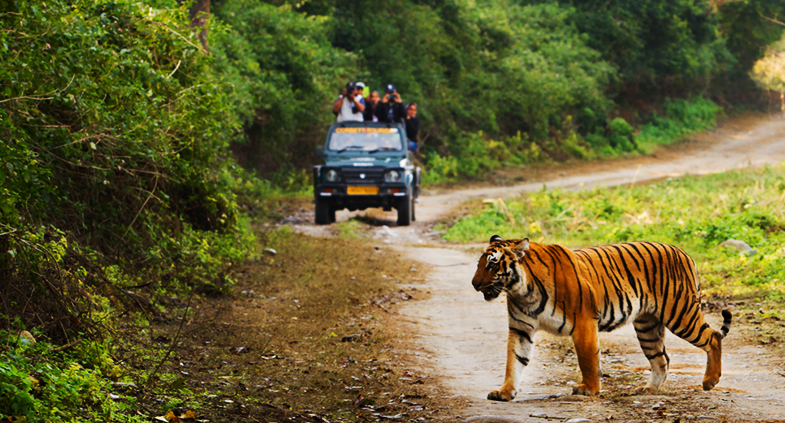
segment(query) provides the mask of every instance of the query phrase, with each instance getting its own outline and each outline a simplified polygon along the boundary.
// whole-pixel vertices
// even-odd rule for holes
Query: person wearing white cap
[[[367,98],[368,94],[365,90],[366,88],[366,84],[363,82],[359,81],[355,83],[356,88],[360,89],[361,91],[362,96],[364,99]]]

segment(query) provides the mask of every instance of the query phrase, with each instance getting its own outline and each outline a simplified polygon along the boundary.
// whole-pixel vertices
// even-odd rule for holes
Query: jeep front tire
[[[335,211],[331,208],[329,203],[325,200],[317,199],[315,203],[315,223],[318,225],[324,225],[329,224],[334,221]]]
[[[414,204],[413,199],[411,195],[408,195],[400,199],[397,209],[398,214],[397,221],[397,226],[410,226],[414,213],[413,208]]]

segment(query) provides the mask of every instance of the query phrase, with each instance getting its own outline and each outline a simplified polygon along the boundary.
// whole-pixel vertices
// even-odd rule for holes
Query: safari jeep
[[[397,209],[397,225],[406,226],[415,220],[415,199],[419,195],[420,169],[412,164],[407,147],[404,126],[396,124],[365,122],[339,122],[330,127],[325,146],[317,148],[317,154],[324,159],[325,165],[314,165],[315,224],[328,224],[334,222],[336,210],[347,209],[351,211],[380,207],[387,211]]]

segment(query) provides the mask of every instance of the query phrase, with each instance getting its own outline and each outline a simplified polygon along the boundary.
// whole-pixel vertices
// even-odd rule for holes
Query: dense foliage
[[[730,102],[749,101],[759,97],[760,91],[756,90],[754,85],[748,76],[750,70],[756,61],[763,57],[768,46],[782,37],[785,26],[771,20],[777,18],[782,19],[785,14],[785,3],[779,1],[761,0],[746,0],[735,2],[724,2],[718,12],[720,16],[719,30],[723,37],[728,48],[734,59],[733,66],[727,74],[719,75],[715,78],[714,85]]]
[[[334,118],[327,108],[328,101],[334,98],[336,87],[354,71],[356,58],[330,45],[328,19],[323,17],[310,17],[294,12],[290,6],[276,7],[265,3],[247,0],[218,3],[214,10],[216,19],[231,25],[221,37],[211,38],[211,51],[216,59],[216,70],[221,73],[226,85],[231,87],[237,113],[243,120],[245,130],[240,142],[234,144],[235,156],[241,164],[255,168],[279,185],[288,185],[287,177],[311,163],[314,141],[322,136],[325,126]]]
[[[48,343],[39,343],[41,354],[50,342],[71,344],[76,339],[101,339],[125,307],[145,307],[153,297],[171,292],[215,292],[232,286],[231,270],[251,253],[252,237],[238,212],[229,184],[235,184],[228,145],[240,133],[242,122],[236,96],[215,63],[191,38],[187,8],[174,1],[156,2],[156,8],[134,1],[50,1],[44,2],[2,1],[0,8],[0,215],[0,294],[2,305],[0,362],[7,363],[0,367],[1,415],[27,416],[35,421],[78,421],[111,420],[119,406],[98,393],[108,382],[101,377],[107,366],[87,363],[102,355],[99,344],[87,343],[95,354],[86,352],[77,361],[54,353],[51,362],[38,353],[32,361],[19,350],[18,330],[26,328]],[[224,28],[215,27],[214,34],[219,39]]]
[[[432,182],[451,177],[476,177],[499,166],[553,160],[617,155],[639,150],[633,137],[638,127],[663,118],[678,120],[665,105],[702,95],[725,107],[744,101],[765,101],[748,76],[753,63],[764,54],[766,46],[779,38],[785,28],[764,18],[785,14],[782,3],[771,0],[720,3],[720,7],[691,0],[643,1],[594,1],[432,0],[428,1],[396,0],[341,2],[333,0],[292,1],[271,0],[238,13],[243,1],[221,0],[215,6],[222,21],[251,30],[238,31],[243,38],[255,44],[261,35],[273,43],[288,36],[286,25],[268,26],[287,15],[287,22],[306,22],[310,30],[306,43],[316,56],[310,69],[318,69],[318,74],[343,75],[343,80],[322,79],[336,91],[347,79],[362,80],[376,90],[389,83],[395,84],[405,101],[416,101],[420,106],[424,160],[434,172]],[[302,147],[319,144],[325,127],[314,127],[313,112],[328,121],[330,96],[312,95],[311,101],[290,114],[270,114],[270,123],[293,119],[300,123],[286,135],[300,141],[284,143],[283,160],[250,160],[245,163],[271,178],[282,169],[307,165],[315,159]],[[250,144],[234,147],[248,157],[259,151],[271,151],[271,144],[259,144],[261,131],[272,135],[276,122],[245,131]],[[271,50],[272,55],[259,62],[262,67],[288,60],[288,50]],[[346,62],[322,65],[329,49],[325,36],[335,52],[348,54]],[[285,81],[277,86],[290,92],[290,98],[298,98],[302,89]],[[266,12],[266,19],[252,21],[250,9]],[[291,74],[299,74],[296,63]],[[696,114],[709,109],[701,106]]]
[[[470,241],[485,242],[496,233],[508,238],[529,237],[532,241],[579,247],[636,240],[649,240],[679,245],[695,258],[704,283],[713,294],[760,295],[779,302],[785,297],[782,281],[785,276],[782,244],[785,240],[785,211],[781,200],[785,191],[785,167],[777,166],[764,169],[737,171],[702,177],[685,177],[637,187],[600,188],[575,192],[547,190],[526,194],[505,204],[490,203],[476,213],[459,220],[446,231],[445,239],[465,242]],[[717,245],[729,239],[745,241],[755,250],[753,254]]]

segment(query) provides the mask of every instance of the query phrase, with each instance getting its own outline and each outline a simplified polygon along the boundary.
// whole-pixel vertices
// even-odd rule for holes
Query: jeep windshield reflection
[[[382,151],[401,151],[403,148],[398,128],[362,127],[345,127],[337,129],[331,134],[328,146],[328,150],[337,152],[354,151],[364,151],[371,153]]]

